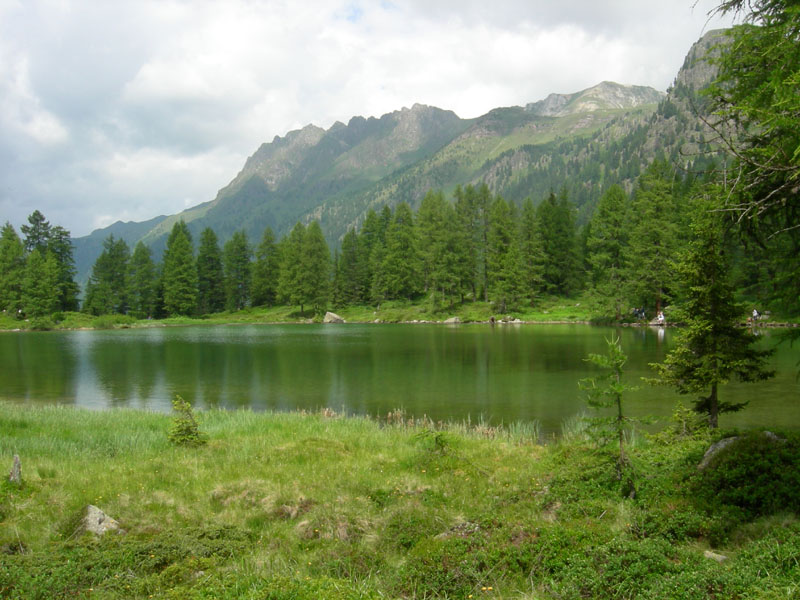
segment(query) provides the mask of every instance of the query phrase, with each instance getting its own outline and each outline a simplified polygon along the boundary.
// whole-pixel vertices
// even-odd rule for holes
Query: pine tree
[[[502,197],[497,196],[492,203],[489,225],[487,254],[488,280],[490,295],[497,309],[501,312],[516,308],[523,294],[523,286],[522,259],[519,246],[519,239],[516,224],[515,212]]]
[[[207,227],[201,232],[197,258],[197,309],[199,314],[210,314],[222,311],[225,307],[226,298],[222,260],[222,255],[216,234],[212,229]]]
[[[25,271],[25,262],[24,247],[22,241],[11,224],[6,222],[0,234],[0,309],[10,315],[16,317],[23,306],[22,290]]]
[[[190,234],[183,220],[175,223],[168,239],[164,255],[162,276],[163,286],[164,308],[168,315],[190,315],[195,312],[197,305],[197,273]]]
[[[626,260],[627,246],[627,199],[623,189],[617,185],[613,185],[603,194],[591,222],[591,227],[587,237],[587,250],[590,269],[590,282],[599,300],[602,309],[614,315],[617,322],[621,319],[627,285],[627,264]]]
[[[430,293],[434,306],[437,305],[437,293],[444,293],[445,289],[449,287],[448,276],[449,259],[446,255],[448,248],[448,238],[450,233],[446,219],[447,211],[447,204],[441,192],[429,191],[422,200],[417,215],[417,231],[423,287],[424,291]]]
[[[270,227],[266,227],[263,233],[262,238],[256,250],[252,273],[252,305],[257,306],[272,306],[277,300],[277,292],[280,269],[280,260],[278,247],[275,241],[274,233]]]
[[[157,270],[152,258],[151,250],[140,240],[136,245],[131,257],[129,274],[130,288],[129,300],[131,313],[139,319],[153,317],[156,311],[156,292]]]
[[[226,306],[229,311],[241,310],[247,306],[250,298],[251,276],[251,261],[252,251],[244,231],[237,231],[225,244],[223,253]]]
[[[724,236],[723,213],[713,210],[717,205],[704,198],[697,209],[692,227],[693,239],[676,267],[683,293],[677,317],[687,325],[679,330],[674,347],[661,364],[653,365],[658,371],[661,382],[672,385],[682,394],[707,392],[708,396],[700,396],[694,405],[696,412],[707,414],[710,427],[717,427],[719,413],[741,410],[745,404],[730,403],[719,400],[719,387],[733,378],[743,382],[754,382],[771,377],[774,373],[766,368],[766,360],[771,352],[755,349],[756,338],[748,329],[738,326],[745,312],[735,302],[733,289],[729,281],[729,260]]]

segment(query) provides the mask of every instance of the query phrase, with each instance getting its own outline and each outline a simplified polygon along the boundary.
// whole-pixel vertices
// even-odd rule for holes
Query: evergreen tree
[[[6,222],[0,234],[0,309],[8,314],[16,317],[23,306],[22,291],[25,272],[25,262],[24,247],[22,241],[11,224]]]
[[[281,266],[278,287],[279,297],[287,304],[300,306],[301,312],[304,312],[305,299],[302,294],[300,273],[302,268],[301,262],[306,230],[302,223],[298,222],[287,237],[282,240],[280,246],[280,252]]]
[[[124,314],[128,312],[129,272],[130,250],[123,239],[115,239],[111,233],[103,242],[103,250],[95,262],[87,285],[84,306],[84,312],[96,315],[117,313]]]
[[[270,227],[266,227],[255,253],[255,260],[252,270],[252,305],[257,306],[272,306],[277,300],[277,292],[280,269],[280,260],[278,247],[276,243],[274,233]]]
[[[627,284],[627,265],[626,261],[627,241],[627,199],[624,191],[619,185],[613,185],[603,194],[591,222],[591,227],[587,237],[587,250],[590,269],[590,282],[598,298],[602,309],[614,315],[617,322],[621,319]]]
[[[421,270],[412,211],[407,203],[403,202],[396,207],[392,222],[386,233],[386,252],[383,264],[383,268],[388,298],[393,299],[406,298],[411,299],[421,289]]]
[[[26,252],[30,252],[35,249],[37,249],[44,254],[47,250],[50,236],[50,225],[41,212],[36,209],[32,214],[28,216],[28,225],[22,224],[21,229],[24,239],[24,243]]]
[[[223,253],[224,263],[224,274],[226,305],[227,309],[231,311],[241,310],[247,306],[250,298],[251,276],[251,261],[252,251],[244,231],[237,231],[225,244]]]
[[[734,378],[744,382],[752,382],[766,379],[774,374],[766,368],[766,359],[770,352],[754,349],[756,338],[748,329],[738,326],[743,317],[743,309],[736,304],[732,287],[729,282],[729,263],[722,224],[722,213],[712,210],[715,206],[706,199],[697,210],[692,228],[693,238],[677,266],[677,272],[684,293],[678,316],[687,325],[678,331],[675,345],[661,364],[655,365],[662,383],[673,385],[681,394],[708,392],[695,402],[695,411],[707,414],[710,427],[717,428],[719,413],[739,410],[746,405],[724,402],[719,399],[719,386]]]
[[[537,207],[537,218],[542,246],[542,275],[545,291],[550,294],[569,295],[578,291],[580,278],[578,272],[579,264],[576,232],[573,214],[573,207],[564,192],[557,197],[553,192]]]
[[[130,312],[139,319],[153,317],[156,312],[156,300],[157,270],[152,258],[150,248],[140,241],[135,246],[130,262],[129,279],[130,283],[129,294]]]
[[[197,258],[197,309],[199,314],[210,314],[222,311],[225,307],[226,297],[224,276],[223,272],[222,255],[216,234],[211,228],[206,227],[201,233]]]
[[[373,246],[370,258],[370,270],[372,277],[370,284],[370,299],[375,306],[380,307],[381,303],[387,299],[389,295],[389,291],[386,274],[384,267],[386,260],[386,249],[383,242],[379,241]]]
[[[359,249],[360,256],[363,257],[364,265],[362,282],[360,286],[363,291],[363,300],[371,299],[371,289],[373,280],[375,273],[373,269],[374,265],[372,260],[373,250],[378,244],[385,245],[385,235],[386,229],[382,220],[373,209],[369,209],[366,216],[363,224],[358,235]]]
[[[22,288],[23,311],[26,316],[32,318],[38,318],[50,315],[58,309],[58,265],[52,253],[44,252],[36,247],[27,254],[25,271]]]
[[[329,249],[318,221],[312,221],[306,230],[303,242],[301,254],[299,280],[302,303],[311,304],[317,314],[324,311],[327,305],[330,287],[331,261]]]
[[[673,174],[665,162],[655,161],[640,178],[631,207],[629,230],[630,234],[627,257],[628,269],[629,295],[638,304],[654,307],[655,312],[660,311],[669,291],[669,285],[673,278],[672,263],[676,257],[678,241],[678,206],[673,193]]]
[[[522,272],[524,292],[532,303],[543,287],[542,272],[544,259],[541,240],[538,228],[536,213],[532,200],[528,197],[523,204],[520,228],[520,250],[522,265]]]
[[[164,309],[167,315],[190,315],[195,312],[197,305],[197,271],[193,254],[191,236],[185,223],[181,220],[175,223],[168,238],[163,260],[163,270],[162,275],[163,287]]]
[[[341,253],[337,255],[335,274],[336,279],[334,288],[338,303],[344,305],[361,303],[365,297],[365,273],[368,269],[367,262],[362,254],[362,246],[354,229],[350,229],[342,239]]]
[[[429,292],[433,299],[434,307],[436,303],[436,294],[448,287],[449,274],[445,270],[450,266],[447,255],[449,233],[447,219],[447,204],[441,192],[429,191],[422,200],[417,215],[417,224],[418,244],[424,291]]]
[[[489,225],[487,254],[488,282],[491,297],[500,313],[516,308],[524,292],[524,286],[522,268],[522,258],[519,246],[519,240],[514,211],[502,197],[497,196],[492,203]]]
[[[78,299],[79,293],[79,287],[75,281],[76,271],[73,255],[73,247],[70,237],[70,232],[60,226],[55,226],[50,229],[47,248],[53,254],[57,264],[58,276],[59,310],[66,311],[77,311],[79,303]]]
[[[477,232],[478,222],[478,216],[474,198],[474,188],[468,186],[466,190],[458,186],[454,192],[455,227],[458,231],[458,236],[461,240],[461,252],[460,261],[468,271],[468,286],[474,301],[478,299],[478,236]]]

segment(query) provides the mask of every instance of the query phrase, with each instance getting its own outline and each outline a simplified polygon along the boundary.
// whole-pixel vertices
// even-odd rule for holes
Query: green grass
[[[19,598],[472,598],[618,598],[795,597],[800,591],[800,524],[791,512],[742,521],[730,507],[698,503],[696,464],[710,441],[705,435],[683,440],[664,435],[657,441],[637,436],[629,450],[637,477],[637,498],[622,498],[611,453],[593,447],[575,427],[569,440],[538,446],[536,426],[515,424],[506,429],[457,423],[439,431],[395,413],[390,423],[326,414],[265,414],[213,411],[198,414],[209,443],[192,449],[168,443],[169,415],[124,410],[95,412],[59,407],[29,408],[0,403],[0,455],[10,468],[12,454],[22,457],[23,487],[0,484],[0,597]],[[119,521],[127,535],[73,536],[81,510],[91,502]],[[712,544],[730,559],[721,565],[702,556]]]

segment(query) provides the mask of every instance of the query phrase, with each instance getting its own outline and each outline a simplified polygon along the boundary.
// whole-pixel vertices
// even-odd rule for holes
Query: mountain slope
[[[76,240],[76,261],[82,282],[102,247],[102,240],[111,232],[132,244],[142,238],[159,255],[173,222],[183,218],[196,236],[206,225],[216,231],[222,243],[241,228],[255,244],[266,226],[271,227],[280,237],[298,221],[319,220],[329,240],[334,243],[351,227],[360,225],[368,209],[405,201],[415,207],[430,188],[450,191],[457,185],[486,183],[494,192],[518,202],[529,196],[537,203],[550,191],[565,187],[586,220],[603,190],[614,182],[630,188],[637,175],[658,155],[691,167],[702,167],[702,151],[709,147],[694,112],[697,91],[711,80],[714,71],[704,58],[720,33],[711,32],[693,46],[668,95],[650,88],[606,82],[574,94],[554,94],[524,107],[497,108],[476,119],[461,119],[453,112],[419,104],[375,118],[353,117],[347,124],[337,123],[327,130],[310,125],[261,145],[227,186],[220,190],[215,199],[177,214],[138,224],[117,224]]]

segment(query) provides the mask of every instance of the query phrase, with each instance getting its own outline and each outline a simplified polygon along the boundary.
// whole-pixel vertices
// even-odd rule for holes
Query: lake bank
[[[195,449],[168,444],[169,415],[127,410],[92,412],[66,408],[26,408],[0,403],[0,455],[9,467],[12,453],[21,456],[23,484],[19,489],[4,481],[0,495],[1,596],[12,598],[323,598],[566,598],[589,597],[694,598],[743,596],[784,597],[797,592],[800,527],[794,514],[746,518],[731,508],[697,502],[695,466],[713,438],[703,433],[689,438],[636,439],[629,452],[636,469],[636,498],[622,497],[611,453],[596,448],[578,432],[558,443],[542,446],[525,430],[454,425],[440,430],[427,425],[339,417],[334,414],[258,414],[247,411],[211,411],[199,413],[200,426],[209,443]],[[128,532],[95,540],[90,534],[73,536],[76,519],[87,504],[96,504]],[[729,558],[721,564],[704,554],[708,549]]]

